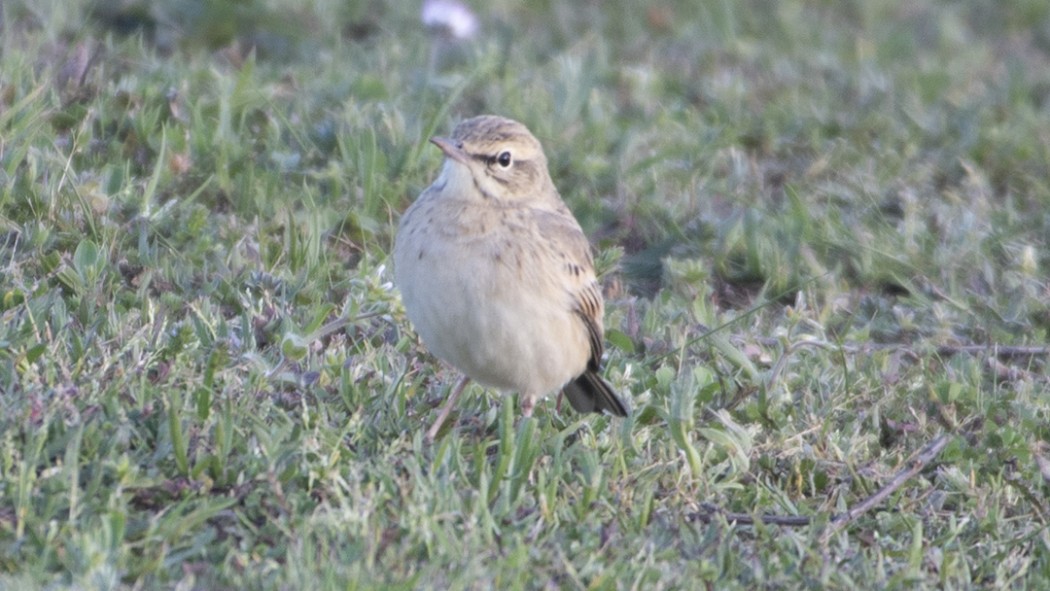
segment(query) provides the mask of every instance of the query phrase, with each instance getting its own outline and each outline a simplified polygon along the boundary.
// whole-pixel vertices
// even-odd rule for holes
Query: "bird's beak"
[[[429,140],[434,144],[450,159],[466,164],[469,159],[467,154],[450,139],[436,136]]]

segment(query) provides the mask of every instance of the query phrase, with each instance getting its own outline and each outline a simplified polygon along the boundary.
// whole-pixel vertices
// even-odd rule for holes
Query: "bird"
[[[531,417],[536,402],[559,390],[577,412],[603,412],[620,417],[628,416],[630,409],[601,375],[604,303],[588,239],[553,184],[541,144],[522,122],[494,115],[481,115],[461,121],[449,137],[435,137],[429,140],[443,152],[445,160],[438,176],[403,214],[396,235],[393,254],[395,283],[400,291],[405,312],[429,352],[464,374],[426,435],[432,442],[469,380],[505,392],[518,392],[523,417]]]

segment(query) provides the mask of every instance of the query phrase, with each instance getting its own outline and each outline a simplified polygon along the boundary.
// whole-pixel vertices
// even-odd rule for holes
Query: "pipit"
[[[603,301],[588,240],[553,184],[540,142],[519,122],[487,114],[466,120],[455,128],[450,138],[435,137],[431,140],[446,156],[440,174],[405,213],[398,229],[394,253],[395,276],[408,317],[431,353],[464,373],[426,437],[432,441],[470,379],[503,392],[518,391],[523,416],[530,417],[537,400],[560,389],[576,411],[626,416],[629,410],[599,373],[603,348]]]

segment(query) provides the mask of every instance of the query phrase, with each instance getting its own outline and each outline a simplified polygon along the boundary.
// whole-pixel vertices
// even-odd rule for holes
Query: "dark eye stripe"
[[[504,168],[508,168],[513,161],[512,156],[509,151],[505,150],[496,155],[492,155],[481,153],[467,153],[470,157],[476,160],[481,161],[489,165],[498,164]],[[501,159],[506,161],[506,163],[501,162]]]

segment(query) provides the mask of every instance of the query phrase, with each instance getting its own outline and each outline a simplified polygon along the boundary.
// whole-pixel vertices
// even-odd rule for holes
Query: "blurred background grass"
[[[419,5],[329,1],[24,2],[4,1],[0,52],[0,561],[4,585],[96,587],[563,587],[1032,586],[1050,579],[1047,488],[1050,406],[1045,355],[952,354],[959,345],[1045,346],[1050,319],[1047,244],[1050,233],[1050,4],[1035,0],[940,2],[552,2],[472,4],[480,29],[465,40],[422,26]],[[544,142],[555,182],[602,254],[608,304],[609,378],[634,400],[635,417],[622,423],[552,411],[515,429],[510,408],[477,390],[463,403],[457,428],[432,449],[417,434],[452,376],[424,358],[401,312],[385,265],[399,214],[431,180],[441,157],[425,140],[482,111],[522,119]],[[870,495],[916,449],[942,430],[956,435],[941,461],[866,522],[821,543],[819,522]],[[813,515],[811,529],[742,528],[699,520],[702,501],[743,512]],[[322,328],[338,316],[352,319],[344,331]]]

